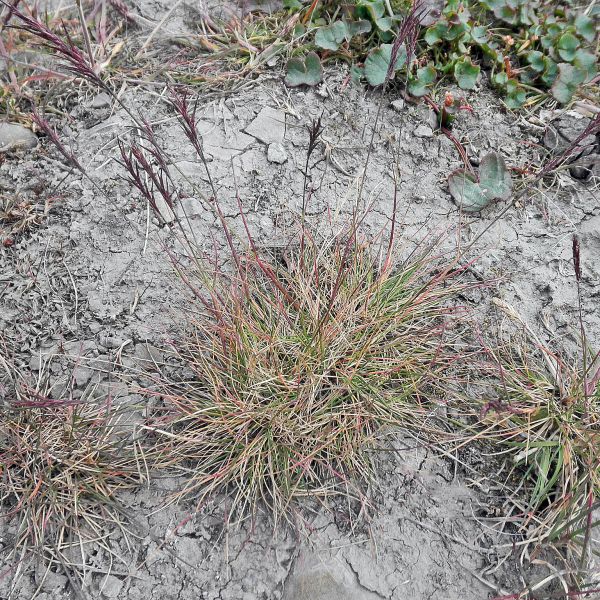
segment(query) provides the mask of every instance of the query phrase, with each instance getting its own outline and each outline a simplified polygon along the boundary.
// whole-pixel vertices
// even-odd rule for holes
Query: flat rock
[[[403,99],[399,99],[391,102],[391,107],[397,112],[402,112],[405,107],[405,102]]]
[[[286,585],[282,600],[381,600],[380,596],[367,590],[357,582],[355,577],[345,565],[342,560],[334,560],[323,562],[319,559],[312,556],[301,555],[297,560],[295,565]]]
[[[545,132],[543,142],[546,148],[557,153],[564,152],[575,139],[581,134],[590,123],[590,119],[570,111],[555,119],[549,123]],[[595,137],[590,135],[583,139],[579,144],[582,148],[587,148],[592,149],[595,144]]]
[[[29,129],[21,125],[13,123],[0,123],[0,152],[9,152],[21,150],[29,150],[34,148],[38,145],[38,140],[35,134]]]
[[[568,111],[549,123],[545,132],[543,140],[544,145],[556,155],[559,155],[567,150],[584,131],[591,121],[588,117],[584,117],[573,111]],[[579,141],[571,156],[566,162],[570,163],[576,161],[581,164],[571,166],[569,172],[574,179],[587,180],[597,168],[597,160],[600,153],[600,143],[596,135],[588,135]]]
[[[102,597],[110,599],[119,597],[123,586],[123,581],[112,575],[107,575],[105,579],[101,588]]]
[[[94,97],[87,105],[89,108],[96,109],[106,108],[110,106],[112,101],[110,96],[105,92],[101,92]]]
[[[267,154],[267,158],[269,162],[277,164],[283,164],[288,160],[288,156],[285,149],[281,143],[276,142],[269,144]]]
[[[285,132],[285,116],[284,112],[270,107],[264,107],[246,129],[246,133],[254,137],[265,144],[281,143],[283,141]]]
[[[254,142],[254,138],[240,131],[232,131],[227,134],[218,127],[213,124],[206,121],[198,121],[198,129],[202,136],[204,146],[204,150],[209,160],[216,160],[227,161],[241,153]],[[200,172],[204,171],[202,166]]]

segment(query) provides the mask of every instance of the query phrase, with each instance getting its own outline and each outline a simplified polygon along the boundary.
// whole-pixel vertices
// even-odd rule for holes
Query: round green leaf
[[[505,103],[508,108],[514,110],[522,107],[527,100],[527,96],[526,91],[520,88],[507,95],[505,99]]]
[[[474,41],[479,44],[483,44],[487,43],[488,39],[488,29],[484,26],[476,26],[471,29],[471,36]]]
[[[461,89],[469,90],[474,88],[481,68],[477,65],[474,65],[469,57],[464,57],[455,63],[454,70],[454,74],[457,82]]]
[[[377,86],[384,83],[387,74],[391,59],[392,44],[384,44],[370,52],[365,61],[364,67],[365,75],[369,84],[373,86]],[[394,72],[399,69],[406,63],[406,50],[403,45],[399,50],[394,67]]]
[[[351,37],[365,33],[369,33],[371,30],[371,24],[368,20],[364,20],[352,21],[348,21],[347,25],[350,36]]]
[[[593,20],[589,17],[584,14],[579,14],[575,20],[575,28],[578,34],[590,43],[594,41],[596,36],[596,27]]]
[[[585,82],[589,81],[596,75],[597,71],[596,57],[593,53],[579,48],[575,54],[572,64],[579,70],[585,73]]]
[[[323,69],[318,55],[314,52],[310,52],[304,59],[300,58],[291,58],[287,64],[287,73],[285,79],[285,83],[290,87],[296,87],[302,85],[314,86],[321,82],[323,75]]]
[[[479,184],[485,196],[491,200],[508,200],[512,191],[512,182],[510,174],[503,157],[498,153],[492,152],[487,154],[481,159],[479,169]]]
[[[518,11],[510,6],[506,5],[501,5],[500,7],[494,10],[494,15],[498,18],[504,21],[509,24],[514,25],[518,24]]]
[[[535,71],[539,73],[543,72],[545,68],[544,59],[544,54],[539,51],[530,51],[526,56],[528,62]]]
[[[408,84],[408,90],[411,95],[416,97],[420,97],[426,94],[430,85],[436,80],[436,69],[431,65],[426,66],[418,69],[416,78],[410,80]]]
[[[561,63],[557,65],[559,73],[551,88],[552,95],[561,103],[566,104],[570,102],[579,85],[585,80],[586,73],[567,63]]]
[[[326,27],[320,27],[315,34],[315,45],[321,48],[334,51],[337,50],[340,44],[351,37],[347,26],[345,22],[339,20]]]
[[[512,182],[509,171],[502,156],[497,153],[489,153],[482,158],[480,165],[478,182],[473,174],[463,169],[453,172],[448,178],[450,192],[456,204],[466,212],[478,212],[487,206],[495,199],[507,200],[512,192]]]
[[[448,180],[450,194],[455,202],[463,211],[468,213],[480,211],[488,205],[491,201],[483,192],[479,184],[471,173],[463,169],[459,169],[449,175]]]
[[[555,81],[558,74],[558,68],[556,63],[549,57],[545,56],[544,59],[544,63],[545,67],[541,79],[546,85],[550,87]]]
[[[506,72],[502,71],[497,73],[493,76],[493,80],[494,84],[500,87],[504,87],[507,83],[509,78]]]
[[[440,23],[428,28],[425,33],[424,38],[426,43],[430,46],[434,45],[441,42],[445,37],[448,31],[447,27],[444,23]]]
[[[567,33],[562,34],[558,42],[557,48],[559,56],[565,61],[571,62],[575,56],[575,52],[579,46],[579,41],[577,37],[569,32],[565,32]]]

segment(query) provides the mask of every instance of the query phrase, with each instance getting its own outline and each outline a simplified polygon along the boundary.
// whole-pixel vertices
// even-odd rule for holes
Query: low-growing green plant
[[[502,156],[497,153],[490,153],[481,158],[478,175],[465,169],[455,170],[448,178],[449,190],[456,203],[461,207],[464,212],[479,212],[494,200],[506,200],[510,197],[512,190],[512,183],[510,173]]]
[[[303,85],[314,86],[322,81],[323,71],[318,55],[311,51],[305,58],[297,57],[289,60],[287,66],[287,73],[285,79],[286,84],[290,87],[295,87]]]
[[[464,90],[474,89],[482,67],[489,69],[492,85],[501,91],[509,108],[516,108],[544,97],[549,93],[561,103],[567,104],[581,85],[591,81],[597,73],[598,54],[596,46],[597,14],[577,12],[568,5],[549,5],[540,1],[510,0],[450,0],[444,4],[440,15],[433,18],[428,13],[435,14],[430,3],[390,3],[383,0],[355,0],[341,6],[325,2],[320,6],[313,3],[309,31],[314,31],[314,44],[317,49],[354,62],[353,75],[355,79],[364,78],[372,86],[380,85],[383,79],[381,74],[389,63],[388,49],[408,11],[416,11],[424,28],[421,38],[416,69],[400,60],[396,70],[408,70],[408,92],[415,96],[426,95],[437,80],[449,76]],[[296,6],[291,10],[302,10],[304,6]]]

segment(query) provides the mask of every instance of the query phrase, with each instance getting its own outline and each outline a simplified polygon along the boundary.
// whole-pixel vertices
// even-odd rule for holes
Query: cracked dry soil
[[[140,533],[130,546],[117,530],[110,536],[114,555],[99,547],[89,552],[84,591],[89,597],[155,600],[479,600],[518,590],[529,574],[519,573],[511,554],[512,532],[498,533],[488,522],[503,501],[494,490],[494,476],[486,460],[473,456],[469,468],[429,452],[407,433],[397,432],[389,440],[390,450],[380,460],[380,489],[376,512],[368,524],[354,529],[343,507],[334,514],[317,512],[300,533],[283,529],[275,533],[261,520],[226,529],[221,498],[188,522],[189,505],[161,506],[178,481],[158,478],[146,490],[123,494],[120,500],[135,515]],[[76,395],[90,385],[101,385],[122,401],[131,400],[141,381],[125,371],[163,358],[161,347],[178,333],[186,297],[174,275],[163,245],[178,250],[168,227],[161,227],[122,176],[117,157],[117,136],[129,137],[129,118],[120,108],[90,97],[79,101],[60,133],[111,199],[107,201],[83,177],[67,172],[48,145],[6,158],[0,167],[0,188],[30,195],[40,187],[58,196],[44,225],[0,251],[0,328],[16,352],[17,364],[36,373],[50,359],[50,375],[56,387],[75,381]],[[318,89],[286,90],[279,75],[267,75],[236,94],[201,103],[200,128],[224,210],[234,229],[242,226],[236,201],[238,191],[252,231],[259,243],[284,244],[289,237],[290,212],[300,210],[307,123],[322,113],[325,127],[320,158],[311,175],[316,188],[309,216],[317,224],[329,213],[350,214],[353,187],[365,159],[380,96],[346,83],[346,72],[329,71]],[[596,316],[600,282],[600,209],[593,186],[562,178],[564,186],[547,190],[506,214],[479,240],[480,256],[474,268],[478,277],[498,282],[486,294],[476,293],[466,299],[484,328],[495,324],[490,299],[497,296],[515,307],[542,338],[555,341],[567,352],[574,352],[577,344],[577,297],[570,264],[571,236],[576,232],[582,241],[584,318],[590,344],[598,348],[600,323]],[[461,165],[454,147],[445,137],[427,131],[428,112],[422,105],[392,109],[387,99],[383,109],[370,162],[365,197],[374,204],[365,227],[375,235],[389,219],[393,188],[391,151],[396,153],[401,175],[399,205],[402,238],[409,246],[433,231],[455,227],[460,216],[444,184],[448,173]],[[455,128],[457,137],[468,140],[470,156],[498,150],[512,167],[539,159],[540,123],[507,114],[486,88],[466,96],[474,112],[461,114]],[[206,189],[205,175],[162,99],[139,88],[129,90],[123,100],[157,124],[159,136],[185,187],[186,178]],[[41,566],[33,566],[14,589],[8,577],[0,578],[0,598],[48,600],[74,597],[63,572],[44,574]],[[224,244],[220,227],[200,198],[183,199],[192,235],[207,251]],[[465,221],[461,234],[466,242],[494,220],[501,207],[493,207],[482,215]],[[12,530],[1,524],[0,551],[8,548]],[[123,372],[110,371],[117,358]],[[0,555],[0,574],[8,567]]]

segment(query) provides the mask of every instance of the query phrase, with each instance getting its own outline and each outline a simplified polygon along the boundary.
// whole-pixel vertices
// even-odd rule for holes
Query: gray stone
[[[591,121],[573,111],[568,111],[548,124],[543,141],[544,145],[556,155],[564,153],[584,131]],[[594,134],[587,136],[579,142],[567,161],[568,163],[577,162],[569,170],[570,175],[575,179],[586,180],[590,178],[593,173],[598,171],[598,156],[600,152],[600,145]]]
[[[156,347],[150,344],[143,343],[135,344],[134,355],[139,361],[155,363],[160,364],[164,361],[164,357],[162,352]]]
[[[399,99],[391,102],[392,107],[395,111],[400,112],[404,109],[405,105],[405,101],[403,99]]]
[[[46,592],[55,592],[59,593],[64,590],[68,582],[67,577],[49,570],[43,577],[43,582],[40,587]]]
[[[95,109],[99,109],[109,107],[111,104],[111,99],[110,95],[105,92],[101,92],[94,97],[87,105],[90,108]]]
[[[86,355],[90,353],[94,354],[97,353],[97,348],[96,343],[92,340],[79,340],[75,341],[68,341],[62,343],[62,347],[66,355],[75,356],[81,356]]]
[[[288,159],[285,149],[281,143],[276,142],[272,143],[268,146],[267,158],[269,162],[277,164],[281,164],[285,163]]]
[[[127,338],[119,333],[113,332],[106,332],[99,336],[99,344],[105,348],[112,349],[117,349],[127,342]]]
[[[103,581],[101,587],[101,592],[103,597],[111,599],[114,598],[118,598],[121,592],[123,585],[123,581],[112,575],[107,575]]]
[[[4,123],[0,122],[0,152],[9,152],[21,150],[29,150],[34,148],[38,145],[38,140],[35,134],[29,129],[21,125],[13,123]]]
[[[246,129],[245,132],[266,144],[279,143],[283,142],[285,131],[285,116],[284,112],[270,107],[264,107]]]
[[[73,370],[72,376],[74,380],[77,387],[81,388],[85,387],[87,383],[91,380],[93,374],[93,370],[87,367],[82,365],[77,365]]]
[[[101,398],[110,398],[114,400],[120,399],[122,400],[129,395],[129,387],[126,383],[118,381],[101,381],[96,387],[97,396]]]
[[[430,126],[424,125],[420,125],[414,130],[414,135],[421,138],[425,138],[432,137],[433,135],[433,131]]]
[[[184,197],[186,198],[181,198],[176,206],[176,213],[179,219],[183,219],[204,216],[207,212],[209,210],[204,202],[194,197]]]
[[[241,164],[243,170],[247,172],[257,172],[259,169],[262,160],[264,160],[264,155],[256,149],[253,148],[244,153],[239,157]]]
[[[232,132],[227,134],[210,124],[208,129],[206,123],[202,122],[201,130],[205,154],[213,159],[218,160],[228,161],[242,152],[255,141],[253,137],[242,132]],[[204,169],[203,165],[200,172],[201,174]],[[203,128],[207,132],[202,132]]]
[[[590,123],[591,120],[571,111],[560,116],[549,123],[545,132],[543,142],[546,148],[558,154],[565,151],[569,146],[584,130]],[[595,145],[595,141],[594,136],[590,135],[583,139],[579,144],[582,149],[592,149]]]
[[[377,594],[372,593],[360,586],[351,572],[345,567],[341,561],[321,562],[320,560],[301,556],[296,563],[292,574],[289,578],[283,596],[283,600],[381,600]]]

